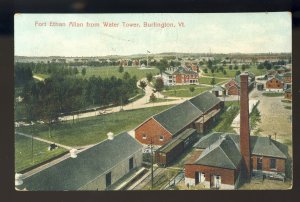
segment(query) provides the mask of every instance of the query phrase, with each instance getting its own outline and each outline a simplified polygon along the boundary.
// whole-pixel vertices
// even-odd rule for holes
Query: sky
[[[20,56],[71,56],[75,57],[118,55],[145,54],[147,50],[151,53],[173,52],[196,53],[266,53],[291,52],[292,48],[292,35],[291,14],[288,12],[278,12],[276,13],[265,13],[197,14],[86,14],[16,14],[14,18],[15,22],[14,26],[15,32],[15,55]],[[153,23],[173,23],[174,27],[163,28],[159,27],[143,27],[144,22]],[[118,23],[118,27],[104,27],[103,22],[109,22]],[[124,27],[122,23],[135,23],[140,25],[140,27]],[[68,26],[70,22],[74,22],[83,23],[83,27]],[[49,26],[50,22],[65,23],[65,26]],[[98,23],[100,27],[87,27],[86,22],[91,23]],[[180,21],[184,23],[184,27],[179,26]]]

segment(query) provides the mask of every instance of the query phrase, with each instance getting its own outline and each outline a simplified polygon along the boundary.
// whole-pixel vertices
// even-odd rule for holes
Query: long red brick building
[[[135,129],[135,138],[140,142],[144,144],[164,145],[165,144],[188,128],[193,128],[197,130],[197,132],[202,133],[206,131],[214,121],[215,117],[218,115],[224,104],[222,101],[213,94],[209,92],[205,92],[193,98],[166,110],[149,118]]]
[[[287,154],[283,147],[285,146],[269,137],[250,136],[249,123],[249,114],[248,110],[249,106],[248,93],[248,74],[241,74],[241,86],[240,117],[241,123],[240,130],[240,134],[224,133],[210,133],[199,140],[194,146],[196,149],[196,153],[185,165],[185,184],[188,186],[193,186],[200,183],[207,188],[218,189],[236,189],[242,182],[249,181],[252,176],[260,176],[283,179],[285,178],[285,166],[287,158]]]

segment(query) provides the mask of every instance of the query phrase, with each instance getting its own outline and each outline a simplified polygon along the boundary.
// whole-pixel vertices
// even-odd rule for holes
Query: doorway
[[[257,170],[262,170],[262,158],[257,158]]]

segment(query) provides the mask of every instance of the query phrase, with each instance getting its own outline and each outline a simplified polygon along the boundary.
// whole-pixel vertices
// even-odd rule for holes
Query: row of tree
[[[62,63],[49,63],[45,64],[41,63],[16,63],[15,66],[15,75],[22,77],[24,77],[24,75],[30,75],[28,74],[29,72],[36,74],[41,74],[58,75],[69,76],[76,75],[80,73],[77,67],[69,67]],[[82,68],[81,73],[84,76],[86,73],[86,68]],[[27,74],[24,74],[24,70],[28,71],[27,72]]]
[[[49,132],[52,124],[63,114],[74,114],[79,113],[80,110],[94,105],[105,106],[112,104],[118,105],[128,103],[128,99],[137,93],[137,89],[136,84],[137,80],[135,76],[131,77],[129,73],[125,72],[122,79],[114,77],[108,78],[104,78],[92,76],[88,79],[85,79],[73,77],[67,77],[60,75],[53,75],[49,78],[42,81],[36,82],[32,80],[24,84],[21,96],[24,98],[22,102],[24,106],[24,112],[25,116],[28,121],[42,120],[49,125]]]

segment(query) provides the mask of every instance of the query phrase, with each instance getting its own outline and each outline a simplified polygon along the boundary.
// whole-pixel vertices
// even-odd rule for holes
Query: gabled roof
[[[189,128],[187,129],[179,134],[179,135],[174,138],[169,142],[158,149],[157,148],[156,152],[162,152],[166,153],[170,151],[179,144],[183,141],[189,137],[194,135],[197,134],[196,130],[192,128]]]
[[[251,136],[251,154],[265,156],[282,158],[286,159],[287,158],[285,154],[274,144],[274,140],[270,140],[269,137],[263,137]]]
[[[199,117],[204,113],[196,107],[189,101],[186,101],[182,103],[168,109],[152,117],[159,123],[173,135],[175,135],[176,134],[186,126]]]
[[[198,74],[198,73],[191,70],[183,67],[181,66],[176,68],[178,69],[173,73],[176,74],[180,74],[178,73],[183,74]]]
[[[237,169],[239,166],[242,157],[239,150],[230,136],[224,135],[222,138],[220,135],[220,138],[202,152],[200,156],[195,162],[195,164],[205,165],[209,166],[225,168],[230,169]]]
[[[204,113],[206,113],[206,112],[217,104],[221,102],[221,100],[213,94],[207,91],[203,93],[202,93],[197,96],[196,96],[189,100],[192,104]]]
[[[93,180],[102,174],[104,174],[116,165],[141,149],[142,145],[129,135],[128,133],[124,132],[114,137],[114,140],[106,140],[88,149],[77,154],[77,158],[68,158],[29,177],[23,180],[24,182],[21,189],[25,188],[28,190],[76,190]]]
[[[284,153],[284,152],[277,146],[282,144],[274,140],[267,137],[250,136],[250,144],[251,154],[256,155],[273,157],[282,158],[287,158],[287,157]],[[238,148],[239,150],[239,146],[240,138],[239,134],[229,133],[213,132],[203,137],[193,146],[196,148],[201,149],[205,149],[219,140],[222,135],[229,136],[233,141]]]
[[[215,86],[211,91],[223,91],[226,89],[221,86],[217,85],[216,85]]]

